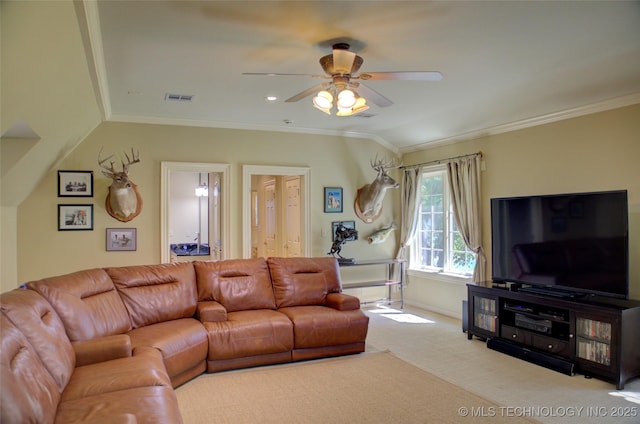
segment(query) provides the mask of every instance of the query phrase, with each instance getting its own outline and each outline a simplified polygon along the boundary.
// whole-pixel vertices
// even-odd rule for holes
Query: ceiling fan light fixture
[[[360,113],[369,109],[369,107],[366,103],[366,99],[362,97],[358,97],[353,107],[349,108],[344,108],[338,107],[338,112],[337,110],[336,116],[351,116]]]
[[[339,108],[348,109],[352,108],[356,103],[356,97],[354,91],[347,89],[343,89],[338,95],[338,99],[337,104]]]
[[[331,93],[325,90],[321,90],[313,99],[313,105],[323,111],[326,109],[331,109],[333,105],[333,97]]]
[[[323,108],[314,103],[313,106],[316,108],[329,115],[331,115],[331,107],[327,108]]]
[[[359,97],[356,102],[352,109],[354,115],[355,114],[365,111],[369,109],[369,107],[366,103],[366,99],[362,97]]]

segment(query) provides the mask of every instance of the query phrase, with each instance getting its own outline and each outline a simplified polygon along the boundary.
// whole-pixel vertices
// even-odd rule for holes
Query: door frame
[[[257,165],[243,165],[242,198],[242,258],[251,258],[251,186],[252,176],[257,175],[290,176],[302,176],[301,184],[302,192],[301,196],[303,212],[302,213],[301,236],[303,240],[302,245],[302,256],[307,257],[311,255],[311,219],[310,196],[310,188],[311,182],[310,175],[311,171],[309,167],[295,167],[279,166]]]
[[[222,195],[220,199],[221,225],[220,233],[221,239],[222,259],[229,258],[231,242],[230,221],[230,171],[231,165],[219,163],[168,162],[162,160],[161,165],[161,238],[160,246],[161,263],[170,263],[169,241],[170,225],[169,213],[170,209],[169,205],[170,197],[170,176],[171,172],[185,172],[218,173],[222,174],[221,183],[221,189]]]

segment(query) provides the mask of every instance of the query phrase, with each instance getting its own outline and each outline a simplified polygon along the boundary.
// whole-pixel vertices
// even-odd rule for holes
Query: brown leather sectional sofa
[[[31,282],[20,288],[1,294],[0,420],[3,424],[32,422],[43,423],[182,423],[174,388],[203,373],[363,352],[368,328],[368,318],[360,309],[359,298],[343,294],[338,265],[335,258],[263,258],[92,269]]]

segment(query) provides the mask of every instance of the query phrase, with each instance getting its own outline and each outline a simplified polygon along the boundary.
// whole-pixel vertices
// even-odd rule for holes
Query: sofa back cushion
[[[188,262],[170,264],[148,265],[106,268],[106,271],[113,281],[129,313],[133,329],[161,322],[182,318],[193,317],[197,303],[197,293],[195,279],[195,273],[192,263]]]
[[[15,289],[0,295],[0,308],[7,317],[20,331],[34,348],[44,365],[55,381],[60,391],[63,391],[70,379],[75,366],[75,355],[74,350],[67,336],[62,322],[52,306],[41,296],[36,291],[25,289]]]
[[[224,306],[227,312],[243,310],[268,309],[275,309],[275,300],[268,267],[265,258],[241,259],[208,262],[200,261],[193,262],[196,271],[199,301],[216,301]]]
[[[4,313],[0,313],[0,379],[2,386],[0,393],[0,423],[53,423],[56,415],[56,411],[60,398],[60,391],[53,378],[40,359],[35,349],[15,325],[8,319]]]
[[[103,269],[92,269],[75,272],[71,274],[47,278],[38,281],[27,283],[27,287],[36,291],[44,297],[54,308],[63,322],[68,336],[71,341],[82,341],[115,334],[121,334],[131,330],[131,322],[125,306],[108,274]]]
[[[273,257],[266,260],[271,274],[277,308],[292,306],[315,305],[325,305],[327,293],[336,293],[341,291],[341,282],[338,263],[334,257],[300,258],[277,258]]]

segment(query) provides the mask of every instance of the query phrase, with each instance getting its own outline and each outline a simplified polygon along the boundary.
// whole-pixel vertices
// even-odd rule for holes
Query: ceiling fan
[[[380,93],[358,81],[381,80],[438,81],[442,80],[442,73],[435,71],[370,72],[357,74],[363,62],[363,58],[355,53],[349,50],[350,45],[346,43],[335,43],[333,47],[333,53],[320,58],[319,62],[326,75],[265,73],[245,73],[242,75],[286,76],[307,76],[329,80],[309,88],[289,98],[284,102],[296,102],[315,93],[314,106],[330,115],[333,104],[333,98],[337,96],[338,116],[349,116],[367,109],[365,98],[380,107],[391,106],[393,102]],[[345,101],[349,107],[341,107],[341,96],[343,105]]]

